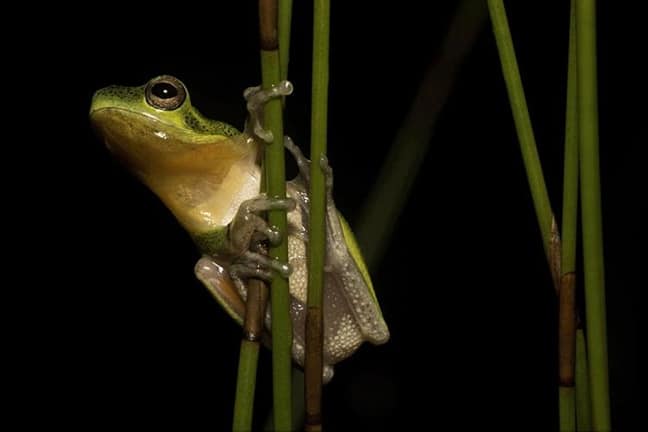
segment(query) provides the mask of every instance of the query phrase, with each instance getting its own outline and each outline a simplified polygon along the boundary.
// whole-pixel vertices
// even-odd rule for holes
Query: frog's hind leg
[[[267,222],[263,218],[259,216],[259,213],[270,210],[283,210],[290,211],[294,209],[296,205],[295,201],[291,198],[269,198],[264,193],[257,197],[244,201],[239,207],[235,216],[228,226],[228,240],[229,252],[233,255],[241,255],[248,251],[254,240],[259,240],[259,236],[266,238],[270,243],[274,245],[281,241],[280,234],[277,230],[269,226]]]
[[[242,325],[245,312],[245,305],[240,293],[229,276],[224,266],[214,260],[208,256],[203,256],[197,263],[194,270],[196,276],[205,286],[218,302],[235,321]]]
[[[242,294],[234,286],[235,282],[223,265],[211,257],[207,256],[203,256],[197,263],[195,267],[195,273],[198,279],[202,282],[217,301],[225,310],[239,325],[243,325],[245,314],[245,300],[247,297],[247,293]],[[261,337],[262,343],[267,347],[271,347],[271,337],[268,331],[264,331]]]
[[[292,271],[290,264],[282,262],[278,260],[270,258],[265,254],[249,251],[235,260],[230,266],[229,272],[232,280],[243,297],[247,296],[247,290],[243,281],[251,278],[260,279],[267,282],[271,282],[273,275],[272,270],[278,273],[285,278],[289,277]]]
[[[275,245],[281,241],[280,233],[269,225],[258,213],[270,210],[293,210],[296,206],[295,200],[291,198],[279,199],[261,195],[255,198],[245,201],[240,205],[236,215],[228,227],[228,253],[234,257],[229,268],[229,274],[241,296],[246,297],[245,279],[254,278],[268,281],[272,280],[272,270],[287,278],[291,272],[290,264],[269,258],[264,252],[265,248],[262,242],[267,239],[271,245]]]

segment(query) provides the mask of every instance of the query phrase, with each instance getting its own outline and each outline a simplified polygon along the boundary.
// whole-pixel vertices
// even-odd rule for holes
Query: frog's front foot
[[[261,86],[251,87],[247,88],[244,92],[244,97],[247,102],[247,109],[249,113],[249,118],[246,124],[245,129],[246,133],[257,136],[267,143],[272,142],[273,138],[271,131],[264,129],[262,124],[263,118],[263,108],[268,101],[274,98],[290,95],[293,90],[293,85],[289,81],[284,80],[268,89],[263,90]]]
[[[270,281],[274,271],[287,278],[291,272],[289,264],[268,257],[265,253],[265,247],[262,241],[266,240],[272,245],[278,245],[282,240],[282,234],[274,227],[269,226],[266,220],[259,216],[259,213],[271,210],[283,210],[290,211],[296,208],[296,202],[290,198],[281,199],[277,198],[269,198],[263,194],[257,197],[243,202],[240,206],[234,218],[228,227],[228,245],[229,252],[234,258],[230,267],[230,276],[243,296],[245,291],[244,279],[255,278]]]

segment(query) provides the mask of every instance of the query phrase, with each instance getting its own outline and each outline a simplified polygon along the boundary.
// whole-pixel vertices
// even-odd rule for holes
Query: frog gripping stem
[[[290,265],[270,258],[260,251],[264,249],[261,245],[261,241],[266,240],[272,245],[278,244],[282,240],[278,231],[268,225],[267,221],[257,214],[269,210],[283,210],[290,211],[296,208],[295,200],[288,198],[283,199],[269,198],[263,193],[257,197],[243,202],[228,228],[229,253],[234,257],[229,271],[230,276],[242,298],[246,298],[247,292],[243,280],[253,278],[269,281],[272,279],[272,269],[287,278],[291,272]]]
[[[262,121],[264,113],[263,109],[265,105],[269,100],[280,97],[290,95],[293,91],[293,85],[289,81],[284,80],[266,90],[260,86],[250,87],[245,90],[243,95],[247,103],[247,109],[249,114],[249,118],[245,126],[245,131],[250,135],[257,136],[267,143],[272,142],[273,138],[272,132],[263,128]]]

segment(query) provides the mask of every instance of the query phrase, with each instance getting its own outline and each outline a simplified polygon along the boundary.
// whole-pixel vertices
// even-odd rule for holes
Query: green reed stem
[[[575,272],[578,194],[578,142],[579,138],[578,121],[578,84],[576,47],[575,6],[576,0],[572,0],[572,4],[570,20],[567,90],[565,141],[562,223],[562,256],[561,269],[563,274]]]
[[[591,410],[591,397],[589,387],[588,359],[584,333],[582,329],[578,329],[576,339],[576,356],[575,375],[576,423],[577,431],[582,432],[592,431]]]
[[[272,330],[273,396],[274,425],[276,431],[290,431],[292,427],[291,414],[291,368],[292,324],[289,312],[290,300],[288,280],[275,273],[271,285]],[[277,98],[269,101],[265,107],[264,127],[272,132],[273,142],[266,147],[265,156],[265,167],[267,193],[269,197],[286,198],[285,175],[283,116],[281,100]],[[281,77],[277,25],[277,0],[259,0],[260,20],[262,84],[266,89],[279,83]],[[286,239],[286,212],[279,210],[268,211],[268,223],[282,233],[283,238]],[[282,262],[287,262],[287,240],[269,249],[269,256]]]
[[[576,430],[575,405],[575,390],[574,386],[559,386],[559,408],[560,432],[572,432]]]
[[[249,431],[252,427],[253,410],[259,349],[259,343],[243,339],[241,343],[238,372],[234,410],[233,431]]]
[[[568,63],[565,141],[562,223],[561,284],[559,295],[559,402],[560,428],[561,432],[576,431],[576,408],[574,384],[576,324],[575,275],[578,190],[578,108],[575,12],[575,0],[571,2]]]
[[[610,419],[607,342],[604,278],[604,269],[599,166],[597,88],[595,0],[577,0],[576,5],[576,13],[579,114],[580,156],[580,168],[583,241],[587,344],[590,380],[592,425],[595,431],[608,431],[611,427]]]
[[[323,286],[323,271],[326,253],[326,233],[325,229],[326,207],[326,192],[325,177],[320,162],[326,154],[327,140],[327,117],[329,72],[328,68],[329,50],[330,0],[315,0],[314,5],[312,100],[311,127],[310,205],[309,249],[308,260],[308,284],[306,334],[305,381],[306,431],[321,431],[321,404],[323,357],[323,312],[322,308]]]
[[[502,0],[488,0],[489,9],[493,30],[499,53],[502,70],[508,93],[524,164],[535,210],[543,241],[543,245],[549,261],[553,262],[551,255],[555,233],[553,228],[554,218],[549,199],[539,158],[517,62],[504,6]],[[556,270],[552,268],[552,274]]]
[[[287,79],[289,63],[290,49],[291,22],[292,14],[292,6],[293,0],[279,0],[278,22],[279,38],[280,71],[281,79],[282,81]]]

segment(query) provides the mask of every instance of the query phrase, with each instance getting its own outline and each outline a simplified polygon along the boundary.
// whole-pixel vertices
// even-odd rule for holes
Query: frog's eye
[[[163,75],[153,79],[146,85],[145,95],[147,103],[155,108],[163,110],[174,110],[180,107],[186,99],[186,90],[182,82],[173,76],[167,75]]]

